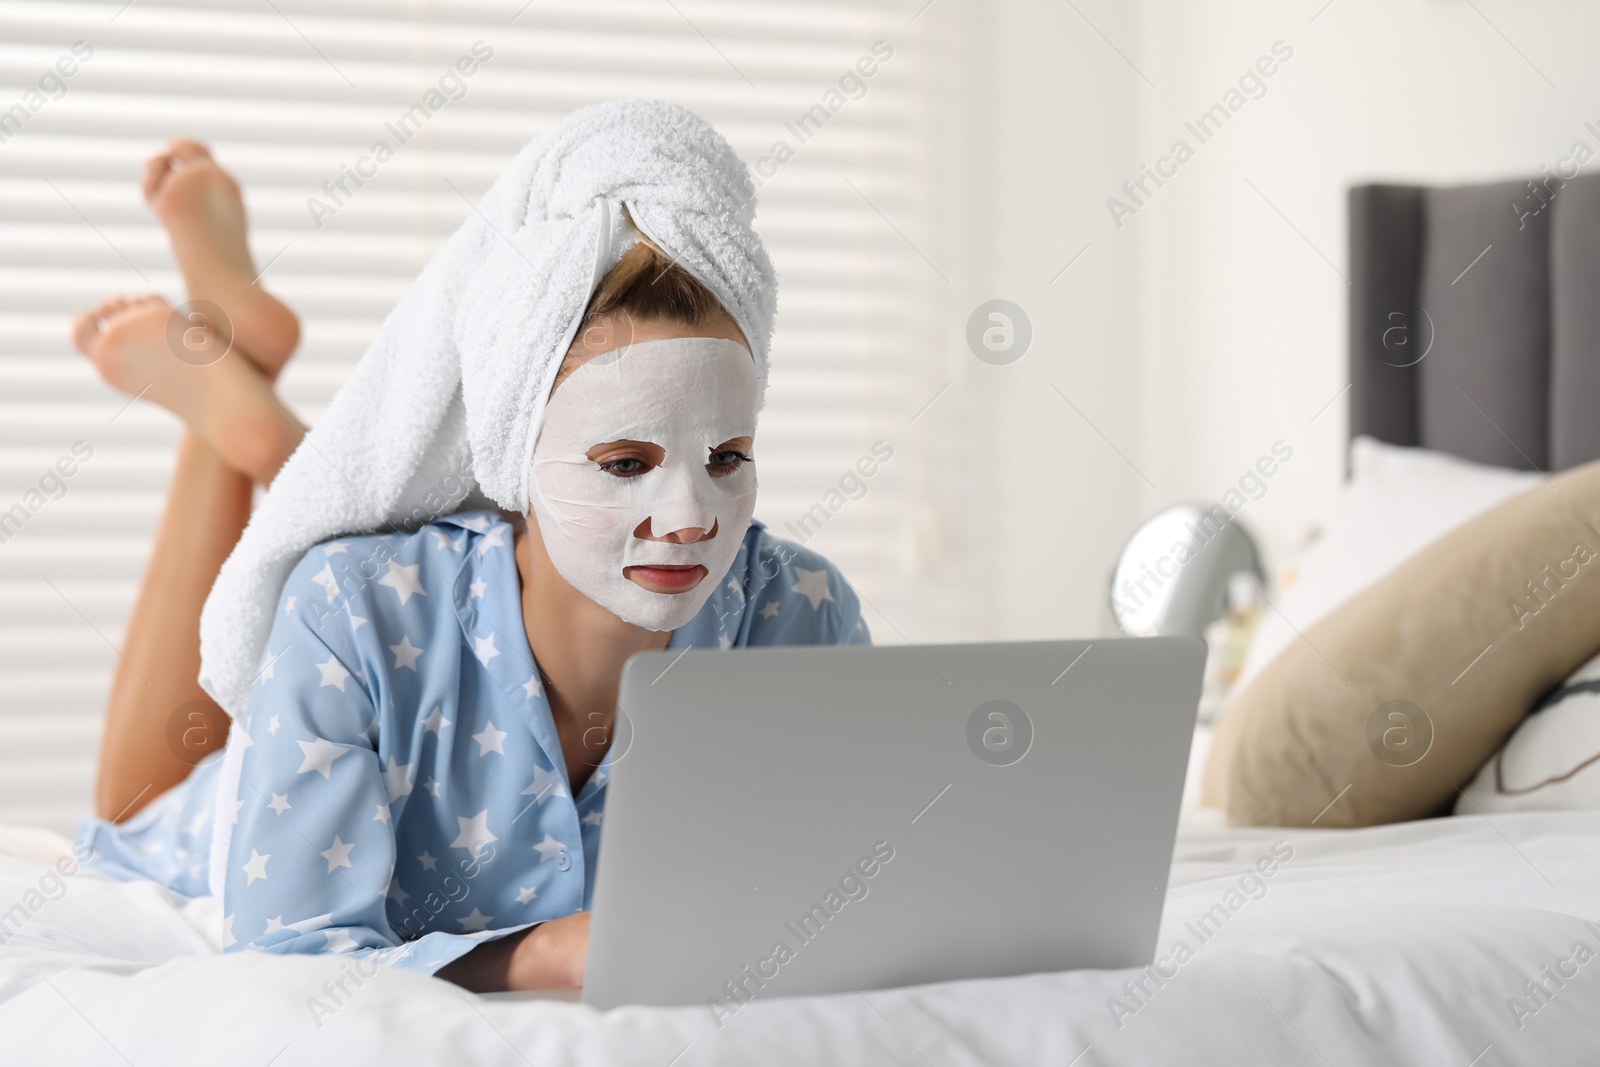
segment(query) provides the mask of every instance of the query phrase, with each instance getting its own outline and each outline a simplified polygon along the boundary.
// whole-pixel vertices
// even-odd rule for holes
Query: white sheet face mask
[[[696,337],[642,342],[597,356],[572,373],[552,394],[532,457],[530,500],[540,534],[556,570],[581,593],[631,624],[657,631],[677,629],[694,617],[724,577],[736,555],[753,514],[757,487],[754,465],[743,464],[730,473],[713,474],[712,453],[731,440],[755,435],[757,376],[751,353],[735,341]],[[595,446],[622,440],[653,444],[665,453],[660,466],[625,477],[602,468],[587,455]],[[624,576],[625,567],[652,565],[698,566],[708,572],[695,587],[680,593],[651,592]],[[716,530],[715,536],[689,544],[645,539],[637,531],[660,537],[687,529]]]

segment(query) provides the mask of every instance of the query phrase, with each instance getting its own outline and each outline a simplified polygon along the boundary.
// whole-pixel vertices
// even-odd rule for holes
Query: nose
[[[634,536],[646,540],[685,544],[691,544],[714,538],[718,531],[718,522],[714,520],[713,527],[709,529],[689,527],[661,535],[653,534],[651,526],[652,520],[647,518],[634,530]]]

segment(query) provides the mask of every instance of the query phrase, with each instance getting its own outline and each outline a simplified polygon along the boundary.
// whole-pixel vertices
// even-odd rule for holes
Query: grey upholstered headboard
[[[1474,461],[1520,469],[1559,470],[1600,458],[1600,175],[1446,188],[1374,184],[1350,189],[1350,433],[1452,453]]]

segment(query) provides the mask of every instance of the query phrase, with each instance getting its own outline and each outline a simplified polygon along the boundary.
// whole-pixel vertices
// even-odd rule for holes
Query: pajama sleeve
[[[763,536],[751,567],[749,605],[744,609],[754,614],[751,643],[762,645],[871,645],[871,634],[862,613],[861,599],[835,566],[817,553],[796,544]]]
[[[430,974],[482,943],[524,929],[527,925],[467,934],[434,931],[409,941],[392,927],[385,909],[397,858],[387,787],[376,748],[379,721],[364,671],[378,670],[382,660],[363,661],[348,611],[322,613],[321,597],[312,593],[298,609],[289,595],[280,607],[244,722],[234,724],[246,734],[235,814],[224,874],[224,949],[283,953],[335,953]],[[296,588],[299,567],[286,589]]]
[[[872,645],[871,634],[861,610],[861,605],[858,595],[831,564],[825,564],[838,581],[841,591],[836,603],[831,604],[824,630],[827,643],[842,645]]]

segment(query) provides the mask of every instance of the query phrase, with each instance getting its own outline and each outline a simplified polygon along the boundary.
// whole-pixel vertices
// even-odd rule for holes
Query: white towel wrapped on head
[[[624,216],[716,295],[750,343],[764,395],[776,295],[773,267],[753,227],[753,186],[745,166],[711,125],[685,109],[658,100],[609,102],[577,110],[526,146],[407,291],[323,416],[281,470],[216,580],[201,618],[201,685],[233,716],[243,713],[285,579],[308,548],[334,537],[397,528],[435,517],[444,488],[466,477],[465,491],[518,513],[527,513],[529,460],[551,386],[595,287],[636,239]]]

